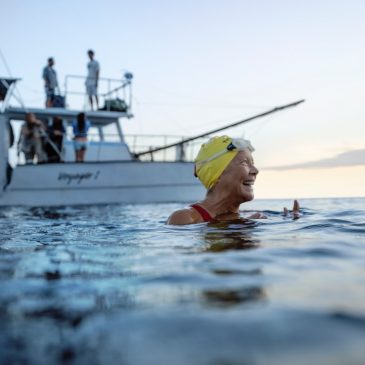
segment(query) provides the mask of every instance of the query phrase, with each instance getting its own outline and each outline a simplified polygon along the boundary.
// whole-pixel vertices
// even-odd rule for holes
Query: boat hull
[[[112,161],[99,163],[76,163],[33,165],[18,166],[13,171],[10,183],[0,194],[0,206],[20,205],[25,206],[53,206],[128,203],[156,203],[179,202],[190,202],[203,198],[205,190],[193,174],[193,163],[185,162],[152,162],[124,161],[118,162]]]

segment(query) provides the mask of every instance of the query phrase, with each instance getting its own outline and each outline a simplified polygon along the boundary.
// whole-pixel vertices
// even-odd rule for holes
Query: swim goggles
[[[197,162],[196,163],[196,167],[200,167],[205,164],[224,155],[225,153],[230,152],[235,150],[240,151],[247,149],[251,152],[255,150],[252,145],[250,141],[242,138],[233,138],[229,144],[227,145],[225,149],[214,154],[208,158],[204,160]]]

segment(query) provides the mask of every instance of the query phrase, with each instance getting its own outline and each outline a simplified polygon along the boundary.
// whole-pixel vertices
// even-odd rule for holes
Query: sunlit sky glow
[[[55,2],[41,0],[29,1],[14,0],[2,3],[2,31],[0,35],[0,47],[14,76],[21,77],[20,90],[27,106],[42,106],[44,101],[41,70],[49,56],[54,56],[61,85],[66,74],[86,75],[87,49],[93,48],[101,65],[101,76],[119,78],[126,69],[134,73],[134,119],[123,122],[125,133],[192,135],[239,120],[272,107],[305,98],[306,102],[298,107],[227,132],[231,135],[250,138],[256,148],[255,157],[256,163],[261,169],[255,195],[260,198],[342,196],[365,196],[365,166],[358,163],[359,149],[364,153],[365,127],[365,112],[363,106],[365,79],[364,15],[365,2],[357,0],[341,1],[248,1],[244,0],[126,1],[88,1],[82,0]],[[310,168],[308,162],[335,158],[345,152],[354,152],[353,167],[349,161],[346,166]],[[298,165],[296,170],[267,170],[263,168]],[[73,107],[82,107],[84,99],[72,99]],[[0,75],[7,75],[7,71],[0,60]],[[299,164],[308,164],[305,169]]]

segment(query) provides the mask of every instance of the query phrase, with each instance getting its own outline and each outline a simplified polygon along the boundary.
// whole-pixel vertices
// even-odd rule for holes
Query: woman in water
[[[76,162],[84,162],[84,158],[88,143],[87,137],[88,131],[90,127],[90,122],[86,118],[84,113],[79,113],[77,116],[77,120],[73,121],[74,143],[75,152],[75,156]]]
[[[231,220],[239,218],[239,210],[240,204],[253,200],[254,197],[253,188],[258,172],[259,172],[255,165],[251,154],[254,150],[250,142],[243,139],[233,139],[227,136],[211,138],[207,143],[202,145],[195,162],[195,174],[206,188],[207,192],[206,196],[203,200],[196,203],[187,208],[176,211],[168,218],[167,224],[176,225],[182,225],[199,223],[213,221]],[[299,205],[297,201],[294,201],[293,212],[293,218],[299,218]],[[256,213],[248,217],[252,219],[262,218],[266,218],[262,213]],[[284,215],[288,211],[284,209]]]

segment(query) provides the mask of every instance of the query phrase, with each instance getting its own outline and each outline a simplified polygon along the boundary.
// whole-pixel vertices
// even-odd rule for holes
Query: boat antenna
[[[297,106],[305,101],[305,99],[303,99],[284,105],[275,107],[267,111],[253,116],[237,122],[232,123],[223,127],[218,128],[193,137],[186,138],[176,143],[171,144],[146,151],[133,154],[137,158],[143,155],[151,154],[153,153],[187,143],[200,138],[205,137],[212,134],[237,126],[268,115],[288,108]]]
[[[21,105],[22,108],[27,111],[27,109],[25,106],[23,99],[19,90],[16,83],[15,82],[14,91],[16,91],[18,95],[17,96],[13,94],[13,95],[16,99]],[[12,73],[3,53],[1,49],[0,50],[0,56],[8,74],[10,78],[13,78]]]
[[[12,76],[12,75],[9,67],[5,58],[1,49],[0,50],[0,55],[2,60],[7,72],[8,73],[11,78]]]

